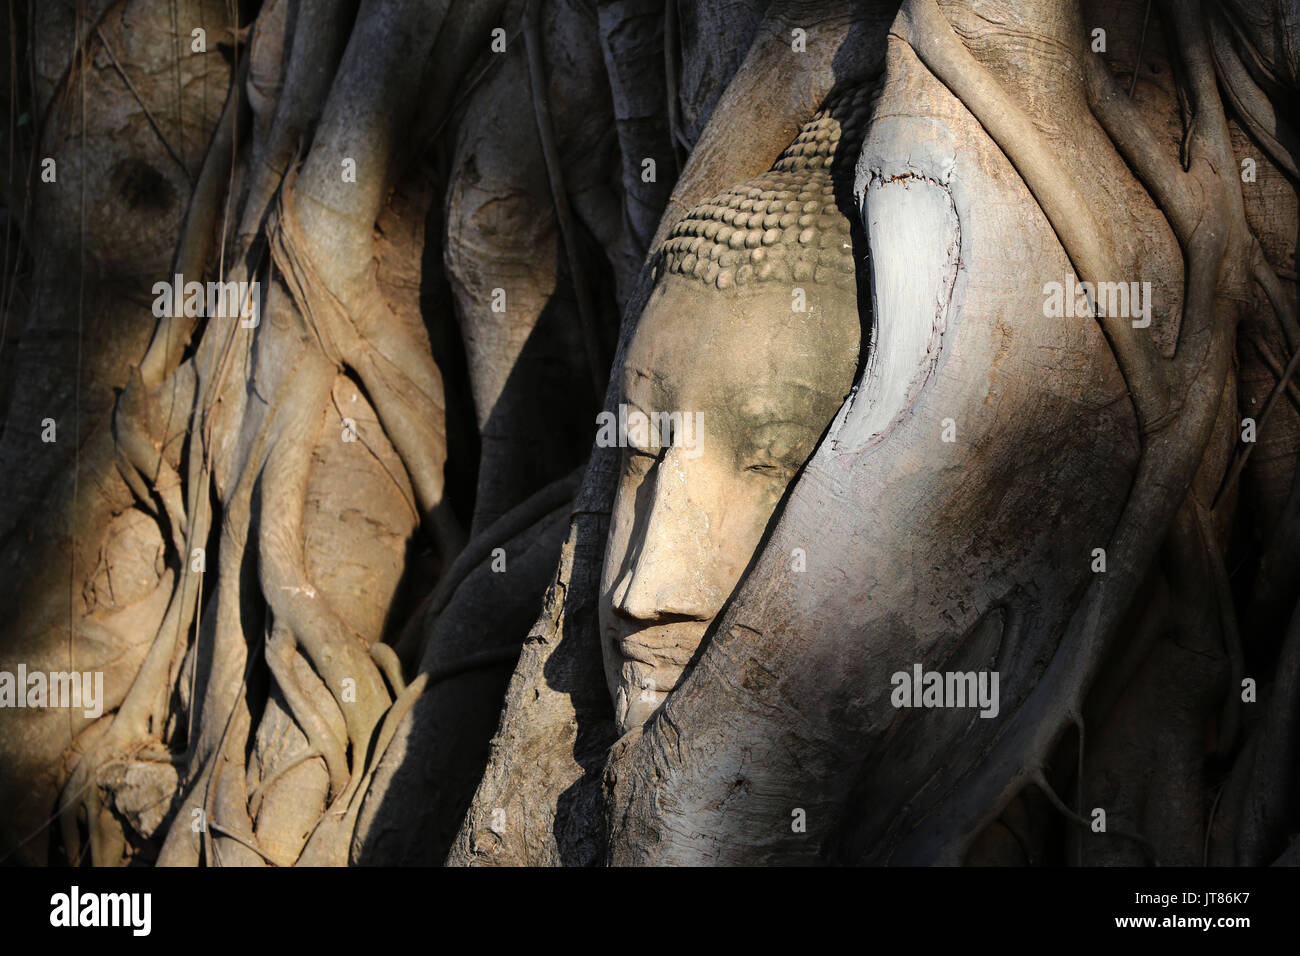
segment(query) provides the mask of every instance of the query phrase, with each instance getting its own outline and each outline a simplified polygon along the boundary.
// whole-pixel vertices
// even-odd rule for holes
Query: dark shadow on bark
[[[553,831],[560,858],[565,866],[586,866],[603,864],[607,850],[604,820],[603,773],[608,753],[618,734],[605,679],[597,613],[597,603],[609,516],[589,513],[579,516],[573,575],[569,583],[559,644],[546,662],[543,673],[550,687],[569,696],[575,711],[576,733],[572,754],[584,773],[557,797]]]
[[[472,519],[474,492],[477,485],[480,447],[466,357],[454,311],[453,297],[443,261],[444,205],[440,194],[429,204],[424,230],[424,244],[421,257],[420,307],[431,345],[434,361],[442,377],[446,412],[447,459],[444,470],[445,494],[455,517],[462,527],[468,528]]]
[[[566,503],[541,516],[531,526],[502,543],[505,571],[496,571],[490,556],[468,575],[435,620],[423,622],[420,672],[429,674],[431,682],[403,722],[388,763],[390,777],[381,802],[352,858],[361,865],[438,864],[445,858],[484,771],[516,656],[505,653],[520,646],[535,621],[553,574],[568,525],[570,506]],[[590,436],[586,391],[569,385],[586,381],[585,369],[573,367],[582,351],[572,339],[572,310],[554,299],[541,316],[510,375],[488,428],[499,414],[508,419],[510,436],[535,435],[535,441],[508,445],[511,479],[527,478],[505,502],[504,512],[579,466]],[[462,664],[494,650],[503,652],[498,658],[451,674]],[[468,402],[468,388],[460,395]]]

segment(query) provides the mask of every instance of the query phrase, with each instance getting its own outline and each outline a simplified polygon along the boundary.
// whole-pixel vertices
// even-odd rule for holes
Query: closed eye
[[[651,450],[640,448],[630,443],[624,447],[624,473],[630,475],[646,475],[650,469],[662,459],[667,452],[667,448]]]

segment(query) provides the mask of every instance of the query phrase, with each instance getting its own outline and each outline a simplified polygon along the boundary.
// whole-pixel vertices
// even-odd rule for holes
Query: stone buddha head
[[[812,452],[853,385],[861,336],[857,289],[864,253],[855,257],[853,232],[843,207],[841,170],[835,159],[839,142],[852,138],[865,97],[855,97],[817,113],[770,171],[696,207],[674,227],[658,254],[655,286],[642,314],[621,369],[622,462],[602,575],[599,616],[606,677],[622,731],[644,724],[682,677],[707,630],[740,580],[790,483]]]

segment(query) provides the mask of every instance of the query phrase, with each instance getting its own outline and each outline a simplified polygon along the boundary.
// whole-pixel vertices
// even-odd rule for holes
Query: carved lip
[[[618,628],[611,629],[616,648],[624,659],[640,663],[656,669],[686,667],[702,640],[709,622],[689,621],[645,626],[629,631]]]

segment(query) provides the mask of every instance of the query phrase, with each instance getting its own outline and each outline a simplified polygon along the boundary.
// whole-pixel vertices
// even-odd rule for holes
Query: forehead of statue
[[[661,404],[674,402],[668,410],[691,410],[687,405],[734,404],[756,398],[780,399],[788,392],[792,401],[808,393],[840,389],[843,364],[853,345],[845,337],[830,334],[812,315],[792,313],[786,290],[774,283],[767,294],[738,297],[700,296],[697,283],[667,281],[645,308],[628,352],[624,388],[629,398]]]

